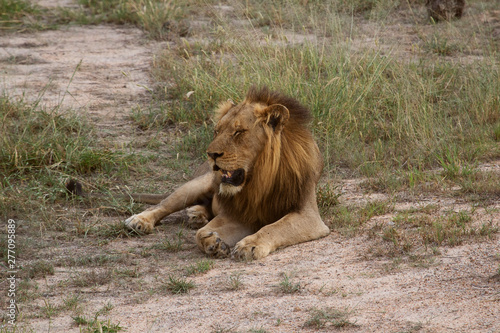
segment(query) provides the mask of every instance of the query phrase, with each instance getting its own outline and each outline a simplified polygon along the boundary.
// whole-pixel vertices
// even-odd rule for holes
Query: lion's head
[[[255,209],[261,211],[255,218],[263,223],[283,215],[294,209],[298,209],[304,190],[304,185],[309,181],[317,181],[322,167],[322,163],[319,151],[308,128],[311,116],[309,110],[293,99],[276,92],[272,92],[265,88],[254,88],[250,89],[244,101],[236,105],[230,101],[221,104],[216,112],[215,136],[207,150],[210,164],[220,180],[218,195],[222,203],[226,202],[229,210],[248,212],[250,216],[255,216]],[[261,206],[264,199],[266,203],[265,208]]]

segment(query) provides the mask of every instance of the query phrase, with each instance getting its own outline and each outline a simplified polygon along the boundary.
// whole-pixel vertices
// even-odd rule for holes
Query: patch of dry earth
[[[112,127],[116,125],[122,126],[129,115],[131,107],[145,103],[149,100],[148,87],[150,83],[149,68],[155,50],[160,44],[149,41],[139,29],[114,26],[90,26],[88,27],[63,27],[59,30],[7,35],[0,37],[0,60],[1,68],[0,89],[9,92],[9,96],[23,96],[26,101],[39,100],[42,106],[50,109],[59,106],[88,112],[98,126]]]

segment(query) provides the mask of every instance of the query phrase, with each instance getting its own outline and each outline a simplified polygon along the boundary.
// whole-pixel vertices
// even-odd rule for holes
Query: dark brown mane
[[[280,104],[284,106],[289,110],[290,114],[290,120],[297,123],[304,125],[309,124],[312,118],[311,113],[306,107],[301,104],[295,99],[287,96],[275,91],[271,91],[266,87],[260,87],[252,86],[249,90],[245,99],[249,102],[258,103],[268,104],[266,105]]]
[[[300,210],[305,198],[310,190],[307,184],[318,181],[322,167],[322,159],[308,126],[312,117],[310,111],[296,100],[276,92],[272,92],[267,87],[260,88],[252,87],[246,97],[245,103],[264,104],[269,105],[280,104],[286,107],[291,114],[281,133],[276,135],[270,131],[270,139],[254,167],[254,172],[250,180],[241,192],[232,197],[220,197],[219,199],[226,212],[240,219],[245,219],[247,224],[259,228],[263,225],[274,222],[289,213]],[[278,165],[270,165],[269,161],[278,160]]]

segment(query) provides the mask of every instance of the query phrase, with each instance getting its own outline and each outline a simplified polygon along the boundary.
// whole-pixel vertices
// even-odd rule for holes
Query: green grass
[[[86,10],[85,15],[79,15],[76,12],[76,18],[79,23],[86,24],[112,23],[115,24],[133,24],[144,30],[150,38],[162,40],[168,38],[171,34],[179,35],[186,35],[188,28],[179,23],[180,19],[184,16],[184,2],[175,1],[135,0],[107,0],[103,1],[93,0],[79,0],[79,2]]]
[[[137,108],[131,115],[141,129],[147,129],[182,124],[188,128],[175,150],[190,151],[193,147],[205,147],[211,138],[210,112],[217,103],[228,98],[240,101],[251,84],[265,84],[294,96],[310,107],[315,116],[313,128],[325,154],[327,167],[334,168],[339,165],[348,168],[358,175],[381,176],[395,170],[421,171],[447,163],[452,151],[455,165],[467,166],[483,159],[500,156],[498,145],[500,117],[498,113],[500,89],[498,58],[490,45],[475,41],[474,46],[486,56],[468,65],[450,60],[421,56],[417,63],[382,53],[378,50],[357,52],[343,41],[347,32],[353,35],[352,28],[341,19],[354,14],[376,21],[379,13],[409,9],[390,1],[337,1],[327,4],[312,2],[305,4],[292,0],[271,3],[257,2],[234,3],[235,13],[248,19],[251,24],[247,36],[234,36],[230,23],[219,13],[211,13],[215,25],[204,40],[181,40],[154,61],[156,80],[170,83],[155,90],[160,100],[155,107],[144,110]],[[149,0],[81,0],[81,4],[97,22],[130,23],[140,26],[154,38],[165,38],[168,28],[163,22],[178,22],[190,10],[199,16],[202,9],[187,9],[186,3],[162,2]],[[457,28],[436,29],[433,33],[417,28],[424,49],[439,55],[458,56],[470,51],[455,46],[458,38],[470,40],[472,36],[457,23]],[[291,29],[299,33],[306,29],[314,31],[317,36],[331,38],[328,42],[320,38],[297,44],[288,43],[283,29]],[[107,155],[94,152],[89,155],[82,154],[81,168],[91,169]],[[5,1],[18,7],[11,12],[27,11],[23,1]],[[263,43],[253,43],[254,36],[266,36],[264,25],[271,29]],[[475,27],[479,41],[487,32],[486,28]],[[190,154],[201,157],[205,148],[200,148]],[[163,97],[169,98],[167,103],[160,102]]]
[[[44,301],[44,306],[42,306],[41,311],[42,309],[42,314],[49,319],[50,319],[55,316],[60,312],[60,308],[59,307],[52,304],[48,301],[45,298]]]
[[[5,29],[9,30],[20,29],[26,22],[25,20],[27,16],[38,14],[40,13],[40,9],[30,1],[20,0],[0,0],[0,29],[4,30]]]
[[[161,243],[154,246],[153,248],[167,251],[168,252],[173,252],[173,253],[181,251],[184,243],[184,238],[185,238],[183,229],[178,229],[180,230],[176,233],[175,233],[174,237],[167,236]]]
[[[66,178],[76,175],[90,175],[96,173],[127,173],[129,166],[134,164],[135,156],[99,146],[94,128],[85,117],[72,111],[63,111],[56,109],[45,109],[36,103],[29,103],[2,95],[0,99],[0,116],[2,120],[0,140],[0,172],[3,176],[0,182],[0,215],[11,218],[21,214],[29,214],[35,211],[40,218],[46,215],[46,219],[56,228],[64,226],[55,222],[47,205],[67,196],[63,185]]]
[[[19,282],[17,290],[17,301],[22,303],[26,303],[34,300],[41,296],[41,295],[38,284],[34,281],[29,279],[24,279]]]
[[[419,212],[402,212],[396,215],[393,220],[394,224],[380,229],[380,235],[386,243],[392,245],[385,251],[385,255],[393,256],[397,256],[402,254],[411,255],[416,251],[423,248],[432,250],[444,245],[449,246],[457,246],[462,244],[467,241],[486,239],[493,239],[500,230],[492,221],[485,221],[479,224],[473,224],[471,212],[462,210],[462,211],[448,213],[435,217],[433,212],[427,213],[425,211]]]
[[[329,224],[331,229],[339,232],[346,237],[352,237],[358,235],[363,226],[373,217],[388,214],[394,210],[393,203],[389,201],[370,201],[360,207],[343,205],[336,205],[323,212],[327,216],[331,216],[331,220]]]
[[[242,273],[240,272],[234,272],[229,275],[229,276],[226,283],[228,291],[229,290],[239,290],[243,288],[244,284],[242,277]]]
[[[0,29],[5,32],[26,32],[41,31],[53,29],[57,29],[62,25],[79,22],[80,23],[84,22],[89,23],[89,18],[81,10],[77,10],[58,7],[52,8],[47,8],[28,0],[0,0]]]
[[[124,329],[118,324],[113,323],[110,319],[106,320],[97,320],[96,318],[90,319],[85,317],[77,316],[73,318],[75,325],[78,325],[82,330],[82,332],[93,333],[98,333],[105,332],[112,333],[119,332]]]
[[[300,291],[302,287],[301,287],[300,283],[296,283],[292,282],[292,278],[290,274],[284,273],[281,274],[282,278],[280,282],[279,281],[278,290],[281,292],[285,294],[291,294],[296,293]]]
[[[197,261],[197,262],[186,267],[186,275],[190,276],[193,275],[202,274],[207,272],[212,269],[214,265],[214,261],[209,259],[202,259],[204,260]]]
[[[333,328],[337,329],[349,327],[353,327],[357,326],[355,322],[351,322],[350,318],[352,315],[352,310],[341,310],[332,308],[316,309],[310,309],[310,315],[309,319],[305,322],[303,326],[307,328],[323,329],[326,328]]]
[[[75,325],[79,326],[81,332],[94,333],[103,333],[101,332],[115,333],[123,330],[123,327],[120,326],[119,323],[116,324],[111,321],[111,319],[103,320],[97,319],[101,316],[106,316],[115,307],[110,303],[108,303],[96,312],[93,316],[89,317],[83,315],[79,315],[72,317]]]
[[[393,173],[388,172],[382,173],[379,177],[369,178],[363,182],[362,187],[366,190],[394,194],[399,191],[406,191],[416,194],[449,193],[450,188],[457,187],[460,189],[453,194],[470,200],[489,201],[493,201],[500,196],[500,182],[496,181],[499,175],[494,171],[484,171],[478,170],[474,164],[465,164],[461,161],[456,159],[448,159],[446,154],[444,158],[439,158],[440,169],[434,170],[421,170],[417,169],[407,170],[397,170]]]
[[[434,34],[433,36],[428,37],[428,39],[424,40],[424,49],[425,49],[440,56],[451,56],[457,52],[458,52],[459,48],[457,44],[452,43],[446,38],[438,34]]]
[[[161,129],[173,125],[171,121],[167,116],[167,110],[165,110],[165,106],[161,105],[157,107],[152,105],[146,108],[142,108],[138,106],[132,109],[131,113],[131,117],[135,124],[142,130],[157,129]]]
[[[0,116],[3,120],[0,155],[0,171],[7,177],[18,177],[44,169],[62,172],[73,172],[81,174],[89,173],[99,169],[105,171],[110,171],[115,164],[113,160],[119,156],[109,151],[93,147],[96,142],[90,139],[93,135],[91,127],[87,120],[71,112],[60,112],[56,109],[52,110],[43,109],[36,104],[29,104],[22,101],[14,101],[3,95],[0,99]]]
[[[499,144],[492,138],[500,117],[498,112],[500,87],[499,74],[496,57],[489,57],[471,65],[458,65],[451,62],[422,59],[416,64],[376,52],[354,53],[348,48],[337,45],[333,48],[326,44],[307,42],[302,45],[279,45],[280,37],[258,46],[246,40],[236,41],[229,35],[224,35],[218,50],[205,51],[192,56],[187,49],[182,57],[169,50],[156,63],[156,76],[160,82],[172,77],[176,84],[168,89],[170,110],[168,115],[172,122],[186,122],[197,127],[210,119],[210,111],[220,101],[229,98],[239,102],[251,84],[266,85],[296,97],[310,108],[315,116],[314,131],[327,158],[327,165],[343,165],[361,175],[373,176],[383,171],[398,169],[423,170],[438,166],[451,150],[460,164],[469,164],[488,156],[500,156]],[[196,92],[188,99],[183,97],[188,90]]]
[[[176,277],[172,275],[170,275],[164,287],[172,293],[175,294],[183,294],[188,293],[191,289],[195,288],[195,284],[193,282],[181,277]]]
[[[474,172],[469,172],[464,176],[458,178],[457,182],[460,187],[460,191],[457,195],[470,195],[474,198],[485,200],[495,200],[500,197],[500,183],[498,180],[498,173],[491,171],[472,171]]]
[[[70,311],[77,312],[81,305],[82,299],[81,295],[79,294],[72,294],[74,295],[69,295],[65,298],[63,300],[63,304],[65,309]]]
[[[54,267],[52,263],[44,260],[39,260],[30,265],[27,269],[27,276],[29,279],[40,278],[44,278],[48,275],[54,275]]]
[[[149,38],[163,40],[179,36],[188,36],[190,29],[189,25],[182,19],[185,15],[185,9],[187,2],[151,0],[106,0],[102,1],[92,0],[79,0],[79,8],[63,7],[45,8],[25,0],[0,0],[0,27],[4,30],[16,31],[58,29],[61,25],[74,24],[86,25],[107,24],[134,25],[140,28],[147,34]]]
[[[388,17],[396,8],[405,7],[406,3],[387,0],[358,0],[354,1],[344,0],[322,1],[281,0],[279,1],[240,1],[232,3],[236,12],[247,20],[253,27],[258,28],[268,33],[272,34],[274,29],[280,29],[284,28],[296,32],[313,31],[320,35],[330,36],[342,32],[341,26],[348,23],[353,17],[351,16],[379,19],[381,17]],[[220,23],[225,17],[219,13],[212,13]],[[332,23],[328,25],[321,24],[328,21]]]
[[[385,201],[369,201],[365,206],[361,208],[360,213],[362,220],[367,221],[373,218],[371,217],[384,215],[393,211],[393,206],[391,202]]]

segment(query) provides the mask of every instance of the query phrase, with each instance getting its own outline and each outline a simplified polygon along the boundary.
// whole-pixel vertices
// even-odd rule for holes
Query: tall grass
[[[22,177],[22,176],[45,168],[62,172],[89,173],[98,169],[108,171],[115,165],[116,154],[101,148],[95,148],[95,141],[90,124],[83,118],[72,112],[63,113],[53,110],[46,110],[35,105],[31,105],[20,101],[13,101],[4,95],[0,100],[0,116],[3,121],[1,126],[2,132],[0,150],[0,171],[6,176]]]
[[[329,163],[353,169],[364,175],[375,175],[379,170],[404,167],[423,169],[440,165],[441,160],[452,155],[460,161],[473,162],[485,156],[500,156],[500,151],[496,131],[500,122],[500,87],[498,59],[492,56],[469,65],[459,64],[448,60],[422,59],[417,63],[381,54],[377,51],[357,52],[344,43],[308,41],[302,44],[285,44],[281,38],[269,38],[258,43],[244,37],[232,35],[219,29],[218,34],[208,43],[194,47],[186,42],[180,53],[177,49],[167,50],[156,62],[156,77],[161,81],[174,80],[174,85],[165,89],[172,100],[170,115],[173,122],[186,121],[197,125],[209,119],[211,111],[219,101],[227,99],[241,100],[250,85],[267,85],[297,98],[311,109],[315,117],[313,129],[327,156]],[[187,99],[185,93],[194,92]]]
[[[136,25],[142,29],[153,39],[166,39],[169,30],[176,30],[173,26],[183,15],[184,2],[169,0],[158,1],[152,0],[79,0],[79,3],[83,5],[89,12],[88,18],[81,17],[82,24],[86,20],[93,23],[108,23],[123,24],[130,23]]]
[[[23,101],[15,101],[6,96],[0,96],[0,117],[2,121],[0,127],[0,173],[2,177],[0,181],[0,214],[8,215],[14,211],[29,211],[31,201],[38,202],[35,206],[53,201],[64,191],[63,182],[69,176],[88,174],[98,171],[108,173],[117,170],[124,170],[131,160],[130,156],[98,147],[92,127],[84,118],[73,112],[63,112],[59,110],[48,110],[40,107],[36,104],[30,104]]]
[[[0,0],[0,29],[17,29],[25,23],[24,20],[27,15],[32,15],[40,13],[40,8],[29,1],[23,0]]]

